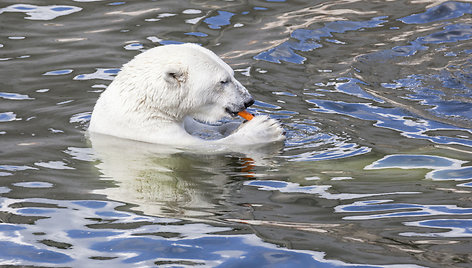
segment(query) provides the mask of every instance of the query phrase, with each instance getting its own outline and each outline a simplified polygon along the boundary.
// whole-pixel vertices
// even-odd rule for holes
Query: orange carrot
[[[249,121],[250,120],[254,118],[254,115],[253,115],[246,110],[239,112],[238,115],[245,119]]]

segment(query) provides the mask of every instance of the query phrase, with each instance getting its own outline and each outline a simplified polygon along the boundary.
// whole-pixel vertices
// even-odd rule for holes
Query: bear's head
[[[181,44],[155,47],[140,54],[124,66],[113,82],[118,85],[117,87],[121,94],[127,94],[124,101],[125,106],[130,110],[148,113],[150,117],[157,116],[171,120],[182,120],[186,115],[205,122],[215,122],[226,116],[234,116],[255,102],[244,86],[235,79],[233,70],[215,54],[209,50],[195,44]]]

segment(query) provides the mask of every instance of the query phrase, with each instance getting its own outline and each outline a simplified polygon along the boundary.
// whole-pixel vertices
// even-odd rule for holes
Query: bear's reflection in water
[[[170,216],[179,218],[209,216],[220,210],[227,210],[227,201],[241,186],[243,181],[258,176],[254,173],[269,168],[274,164],[273,157],[277,155],[283,144],[273,144],[255,148],[241,148],[241,152],[235,152],[221,151],[216,148],[198,151],[192,151],[155,144],[146,143],[89,132],[88,136],[92,144],[93,151],[99,161],[97,165],[105,178],[113,179],[116,183],[116,187],[96,190],[95,193],[104,194],[110,199],[136,205],[135,209],[148,215],[161,216]]]

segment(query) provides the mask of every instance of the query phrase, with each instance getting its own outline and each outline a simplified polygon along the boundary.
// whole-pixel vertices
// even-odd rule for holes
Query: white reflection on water
[[[48,188],[53,187],[53,184],[45,182],[41,182],[37,181],[39,182],[23,182],[12,184],[15,186],[23,187],[28,188]]]
[[[43,6],[39,6],[27,4],[15,4],[4,8],[0,8],[0,15],[4,12],[19,12],[24,13],[29,16],[24,19],[35,20],[52,20],[60,16],[68,15],[82,10],[82,8],[74,6],[60,5]]]
[[[370,170],[391,168],[410,169],[431,169],[435,170],[440,169],[451,169],[460,167],[463,164],[467,162],[465,161],[438,156],[424,155],[411,155],[404,154],[400,155],[389,155],[382,158],[369,165],[364,168],[366,170]]]
[[[425,178],[438,181],[444,181],[451,180],[455,181],[472,180],[472,167],[468,166],[462,167],[463,164],[469,163],[469,161],[465,161],[444,157],[428,155],[411,155],[403,154],[401,155],[389,155],[384,157],[365,167],[364,170],[374,170],[395,168],[404,169],[429,169],[433,170],[425,174]],[[461,186],[467,186],[466,184]]]
[[[472,208],[464,208],[453,205],[426,205],[420,204],[398,203],[389,203],[394,200],[371,200],[367,201],[358,201],[351,204],[336,206],[335,211],[339,213],[365,213],[380,212],[394,210],[401,210],[398,212],[353,216],[346,216],[342,219],[349,220],[364,220],[381,219],[399,217],[420,217],[427,216],[450,215],[472,215]]]
[[[321,198],[339,200],[345,200],[361,198],[377,196],[391,195],[410,194],[419,194],[419,192],[395,192],[375,193],[357,194],[347,193],[343,193],[335,194],[328,192],[328,189],[332,187],[329,185],[322,185],[300,186],[299,184],[295,183],[281,181],[267,180],[254,180],[252,181],[245,182],[245,185],[253,186],[258,187],[259,190],[272,191],[279,191],[285,193],[298,193],[315,194],[321,197]]]
[[[115,68],[96,68],[96,71],[93,73],[85,74],[81,74],[74,77],[74,80],[89,80],[96,79],[109,80],[113,80],[114,76],[119,72],[119,69]]]
[[[462,219],[459,218],[455,219],[439,219],[427,220],[411,222],[406,222],[405,225],[409,226],[430,228],[445,229],[450,231],[444,232],[422,232],[424,233],[416,232],[404,232],[399,234],[401,235],[411,237],[413,236],[418,237],[458,237],[456,238],[465,237],[472,237],[472,219]]]
[[[43,167],[53,169],[76,169],[74,168],[66,165],[68,164],[62,161],[49,161],[47,162],[38,162],[34,164],[41,167]]]

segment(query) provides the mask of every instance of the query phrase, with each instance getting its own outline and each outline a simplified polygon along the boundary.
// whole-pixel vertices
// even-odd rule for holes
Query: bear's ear
[[[168,66],[167,70],[166,70],[164,79],[168,82],[171,83],[182,83],[186,81],[188,73],[182,66]]]

